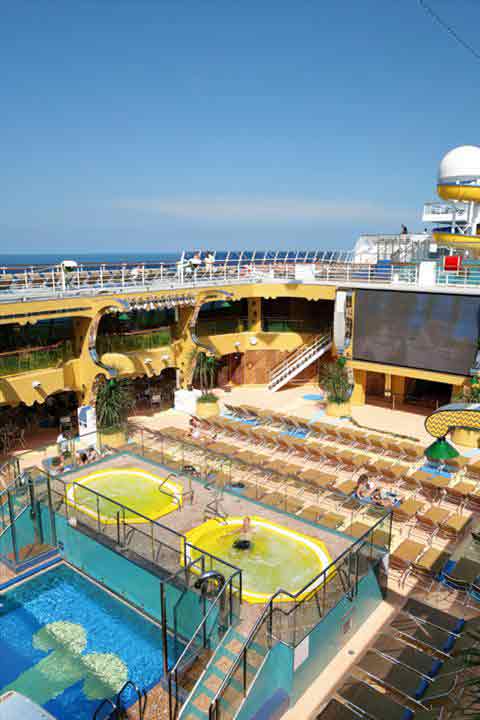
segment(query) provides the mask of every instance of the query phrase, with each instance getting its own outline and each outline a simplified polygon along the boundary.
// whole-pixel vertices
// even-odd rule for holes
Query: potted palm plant
[[[105,443],[115,447],[125,444],[127,419],[133,408],[134,402],[131,390],[126,380],[121,380],[111,379],[102,383],[98,389],[96,397],[96,408],[97,428],[100,444]]]
[[[352,389],[343,358],[339,359],[324,366],[321,371],[319,381],[327,396],[326,414],[333,417],[339,417],[350,416],[351,412],[350,400]]]
[[[192,376],[192,382],[199,387],[201,394],[197,399],[196,410],[196,414],[200,417],[211,417],[219,414],[219,404],[218,399],[213,390],[216,381],[217,369],[217,361],[215,357],[204,352],[196,351],[194,355],[195,364]]]

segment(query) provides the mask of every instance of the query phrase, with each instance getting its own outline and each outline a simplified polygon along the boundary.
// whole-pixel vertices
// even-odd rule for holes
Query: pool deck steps
[[[247,638],[237,630],[231,628],[226,634],[217,648],[201,681],[184,707],[180,716],[181,720],[205,720],[208,716],[208,711],[210,704],[228,672],[237,658]],[[264,659],[266,653],[264,648],[254,643],[249,652],[249,658],[247,668],[248,683],[251,683]],[[242,687],[233,681],[225,697],[227,704],[230,697],[234,707],[238,708],[243,699]],[[222,703],[222,716],[233,718],[235,713],[228,713],[228,709]]]

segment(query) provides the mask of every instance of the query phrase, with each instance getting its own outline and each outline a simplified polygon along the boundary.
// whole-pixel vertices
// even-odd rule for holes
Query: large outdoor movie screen
[[[353,352],[354,359],[462,375],[467,375],[474,362],[479,334],[480,298],[460,295],[388,291],[358,290],[355,297],[354,339]]]

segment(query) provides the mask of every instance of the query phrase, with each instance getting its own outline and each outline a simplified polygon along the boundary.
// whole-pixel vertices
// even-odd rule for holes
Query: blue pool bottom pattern
[[[141,688],[149,689],[159,682],[163,673],[162,641],[160,628],[67,566],[61,565],[7,592],[0,600],[0,654],[2,658],[2,672],[0,680],[0,694],[7,689],[14,689],[24,693],[40,704],[59,720],[86,720],[91,718],[96,708],[105,696],[113,697],[126,679],[131,679]],[[130,703],[136,698],[131,694]]]

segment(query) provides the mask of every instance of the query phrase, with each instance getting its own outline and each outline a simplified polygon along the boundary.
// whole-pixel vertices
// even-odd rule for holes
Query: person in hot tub
[[[231,534],[237,535],[236,539],[235,539],[233,544],[236,549],[247,549],[251,546],[252,540],[253,530],[250,516],[244,516],[242,524],[239,529],[236,527],[233,529]]]

